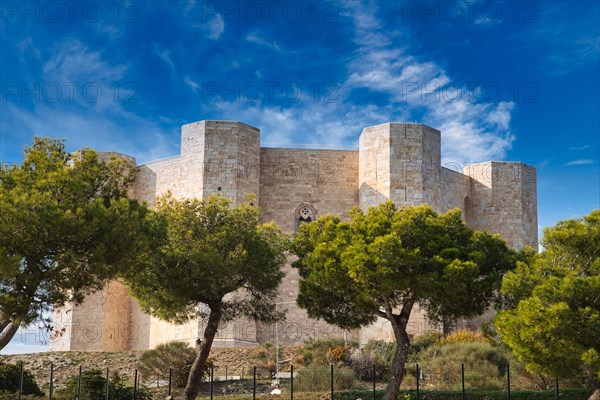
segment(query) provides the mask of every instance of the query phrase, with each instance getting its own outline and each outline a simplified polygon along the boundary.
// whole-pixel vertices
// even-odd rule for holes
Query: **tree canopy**
[[[259,224],[259,210],[248,202],[233,207],[230,201],[220,196],[212,196],[203,200],[192,199],[178,201],[169,195],[157,201],[157,213],[153,216],[156,226],[163,225],[167,231],[166,239],[144,256],[145,261],[142,268],[133,271],[127,279],[133,295],[137,298],[145,311],[162,319],[179,323],[201,316],[207,319],[200,350],[192,366],[185,391],[186,399],[194,399],[198,391],[198,387],[217,329],[222,322],[244,315],[263,321],[271,321],[278,317],[274,301],[283,274],[281,268],[285,261],[286,242],[274,224]]]
[[[307,310],[310,317],[323,319],[342,328],[349,329],[370,325],[378,316],[391,322],[397,344],[392,369],[392,376],[385,395],[386,400],[396,399],[403,374],[409,348],[409,338],[406,330],[413,307],[418,305],[425,310],[429,318],[436,321],[479,315],[490,305],[504,273],[514,266],[516,256],[498,236],[471,230],[462,222],[460,210],[455,209],[439,215],[426,205],[399,209],[390,201],[369,209],[366,214],[357,209],[352,210],[349,222],[343,222],[338,216],[326,215],[309,224],[303,224],[294,240],[293,250],[299,259],[293,263],[301,277],[298,304]]]
[[[588,373],[597,385],[600,378],[600,210],[595,210],[586,217],[562,221],[555,226],[545,229],[542,242],[544,250],[540,255],[530,254],[530,262],[521,264],[504,277],[501,290],[507,309],[500,311],[495,320],[496,327],[503,340],[532,373],[561,377],[580,377]]]
[[[0,170],[0,350],[8,343],[20,326],[43,320],[48,323],[44,316],[53,307],[59,307],[68,302],[80,303],[88,292],[101,289],[108,280],[135,263],[136,254],[147,245],[149,229],[145,221],[148,211],[145,207],[127,198],[127,192],[135,176],[135,164],[116,157],[102,163],[93,150],[85,149],[73,154],[67,153],[63,141],[36,137],[32,145],[25,147],[22,165],[3,165]]]

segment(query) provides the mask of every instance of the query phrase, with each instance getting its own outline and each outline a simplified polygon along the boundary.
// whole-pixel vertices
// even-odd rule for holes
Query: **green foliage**
[[[305,309],[310,317],[319,318],[345,329],[352,329],[371,324],[378,317],[385,318],[391,323],[398,346],[386,395],[387,399],[394,398],[404,374],[404,367],[409,351],[409,340],[406,330],[413,306],[418,305],[426,312],[429,319],[440,322],[478,315],[491,305],[504,273],[512,269],[517,257],[498,236],[473,231],[464,224],[459,210],[455,209],[439,215],[428,205],[399,208],[389,201],[375,207],[371,207],[366,214],[358,209],[351,210],[349,222],[343,222],[338,216],[326,215],[309,224],[303,224],[293,242],[293,251],[299,258],[292,264],[300,273],[298,304]]]
[[[93,370],[83,371],[81,382],[81,395],[80,400],[96,400],[105,398],[106,379],[103,371],[94,368]],[[109,392],[111,400],[129,400],[133,398],[134,388],[126,386],[124,378],[114,373],[110,378],[109,383]],[[64,387],[55,391],[55,400],[69,400],[77,398],[79,383],[79,375],[68,378]],[[147,391],[138,387],[136,395],[138,400],[149,400],[151,398]]]
[[[410,350],[412,355],[416,357],[423,351],[436,344],[443,338],[442,334],[438,332],[428,332],[411,339]]]
[[[331,367],[326,365],[313,365],[298,371],[298,375],[294,382],[295,390],[308,392],[329,391],[331,386]],[[348,390],[358,387],[355,375],[351,369],[347,367],[336,367],[334,370],[334,390]]]
[[[342,222],[337,216],[327,215],[310,224],[303,224],[294,240],[293,250],[299,258],[294,264],[301,274],[299,304],[306,309],[311,317],[324,318],[327,322],[349,329],[370,324],[380,314],[379,310],[398,306],[408,299],[420,304],[434,321],[480,314],[488,307],[504,273],[512,268],[514,255],[498,237],[471,230],[462,222],[459,209],[438,215],[427,205],[397,209],[393,203],[387,202],[379,206],[370,208],[366,215],[354,208],[349,222]],[[453,296],[446,295],[451,287]]]
[[[329,339],[327,340],[313,340],[306,343],[302,346],[302,352],[303,364],[308,365],[327,365],[339,363],[345,360],[347,353],[352,347],[356,347],[357,343],[352,342],[347,344],[341,339]]]
[[[147,240],[155,234],[146,222],[147,208],[127,198],[127,192],[135,176],[135,164],[115,157],[104,163],[93,150],[85,149],[73,154],[66,152],[63,141],[36,137],[31,147],[25,147],[23,164],[3,165],[0,169],[0,332],[10,322],[26,325],[39,319],[53,307],[59,307],[69,301],[80,302],[89,291],[100,290],[107,280],[115,277],[120,272],[137,263],[137,253],[148,246]]]
[[[12,396],[19,391],[20,375],[20,365],[5,363],[0,360],[0,394],[4,392],[9,393],[13,393]],[[43,396],[43,393],[37,385],[32,376],[25,368],[23,374],[23,394],[37,396]]]
[[[500,312],[495,320],[496,328],[502,339],[512,350],[518,359],[525,363],[528,370],[535,374],[557,376],[564,378],[580,376],[586,374],[600,378],[600,304],[598,300],[600,293],[600,210],[595,210],[584,218],[559,222],[555,227],[545,229],[543,241],[544,250],[539,256],[531,256],[527,263],[521,261],[515,271],[506,275],[502,284],[502,292],[507,309]]]
[[[131,272],[127,280],[133,294],[139,301],[144,310],[162,319],[181,323],[198,316],[198,303],[209,305],[222,301],[223,320],[231,319],[241,315],[245,315],[265,321],[272,321],[275,316],[273,300],[283,275],[280,269],[285,261],[286,242],[282,239],[279,229],[273,224],[259,224],[259,209],[251,205],[242,203],[232,208],[230,200],[220,196],[212,196],[204,200],[191,199],[178,201],[169,196],[159,199],[154,224],[166,226],[167,240],[145,255],[145,262],[142,268]],[[226,295],[245,288],[245,290],[223,300]]]
[[[243,315],[258,321],[273,322],[283,316],[275,308],[277,289],[283,276],[281,269],[285,261],[285,252],[289,244],[274,224],[259,224],[259,210],[251,204],[255,201],[251,196],[247,202],[232,206],[231,201],[221,196],[212,196],[204,200],[191,199],[178,201],[168,195],[157,201],[157,211],[153,216],[153,225],[165,227],[167,234],[165,240],[154,248],[141,256],[145,260],[140,268],[132,269],[126,277],[131,292],[138,300],[143,310],[162,319],[177,323],[182,323],[198,316],[205,317],[206,322],[198,356],[192,365],[185,390],[185,399],[194,400],[199,390],[200,378],[205,371],[212,343],[220,324]]]
[[[503,385],[503,378],[506,372],[507,359],[499,350],[488,344],[480,342],[456,342],[444,345],[433,345],[419,355],[419,363],[423,374],[422,383],[423,387],[441,389],[461,389],[461,362],[465,367],[465,384],[467,388],[484,389],[500,389]]]
[[[143,352],[140,358],[139,368],[140,374],[147,379],[151,377],[165,379],[169,376],[169,372],[171,369],[172,377],[172,383],[174,387],[184,387],[192,364],[196,356],[196,351],[190,347],[187,343],[179,341],[174,341],[159,345],[154,349]]]

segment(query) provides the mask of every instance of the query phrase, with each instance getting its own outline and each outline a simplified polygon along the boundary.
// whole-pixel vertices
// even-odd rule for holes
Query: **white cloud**
[[[102,52],[91,50],[78,40],[68,40],[58,45],[52,56],[42,67],[45,81],[53,84],[42,82],[39,88],[39,101],[32,101],[31,96],[27,99],[28,105],[18,101],[6,103],[1,110],[2,134],[8,137],[19,137],[18,142],[25,143],[31,142],[34,135],[64,138],[70,151],[87,146],[98,150],[115,151],[134,156],[140,162],[163,157],[177,153],[178,147],[176,141],[171,142],[160,126],[160,116],[156,116],[155,120],[144,118],[130,111],[128,105],[137,101],[135,92],[139,89],[135,83],[123,84],[122,80],[127,69],[127,65],[113,65],[104,58]],[[34,83],[30,83],[27,87],[34,87]]]
[[[190,87],[193,91],[197,91],[200,87],[200,85],[194,81],[188,76],[187,75],[184,79],[184,83]]]
[[[208,23],[209,34],[209,38],[217,40],[225,30],[225,23],[223,18],[220,14],[216,13],[211,19]]]
[[[355,42],[358,46],[357,56],[350,65],[348,84],[352,88],[366,88],[373,91],[387,94],[396,107],[404,107],[410,110],[421,110],[424,116],[422,122],[442,131],[443,162],[457,162],[461,163],[504,158],[514,139],[510,130],[511,112],[515,105],[511,102],[501,102],[497,103],[478,101],[479,88],[470,89],[452,81],[444,68],[430,60],[423,60],[408,53],[407,49],[393,45],[389,39],[380,40],[381,25],[375,17],[374,4],[365,5],[358,2],[348,2],[345,15],[353,18],[355,30]],[[405,39],[396,41],[402,43],[409,41],[404,32],[386,32],[387,36]],[[454,98],[454,91],[448,90],[450,85],[460,90],[461,96]]]
[[[169,51],[165,49],[160,49],[155,43],[154,47],[154,51],[157,56],[168,66],[172,69],[170,70],[175,70],[175,66],[170,56],[170,52]]]
[[[253,43],[261,45],[272,49],[277,51],[281,51],[281,49],[279,45],[275,42],[270,42],[260,37],[255,33],[251,33],[246,36],[245,40],[251,43]]]
[[[564,164],[567,166],[582,165],[586,165],[595,163],[595,161],[591,159],[576,159],[578,160],[573,160],[566,163]]]
[[[585,150],[590,148],[590,145],[583,145],[581,146],[574,146],[569,148],[569,150],[574,151],[580,151]]]
[[[80,41],[76,39],[71,39],[65,41],[58,45],[54,52],[52,57],[43,65],[42,69],[44,77],[48,82],[56,82],[60,83],[71,82],[79,83],[86,82],[112,82],[120,80],[123,76],[127,69],[127,65],[113,65],[103,60],[101,51],[92,51]]]

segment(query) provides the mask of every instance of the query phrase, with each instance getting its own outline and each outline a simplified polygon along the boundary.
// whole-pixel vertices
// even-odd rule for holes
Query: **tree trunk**
[[[587,399],[590,400],[600,400],[600,388],[596,388],[589,398]]]
[[[0,331],[0,350],[7,346],[16,333],[20,325],[20,321],[13,321],[6,324],[3,321],[2,324],[5,328]]]
[[[222,304],[220,300],[214,304],[210,305],[210,312],[208,320],[203,336],[203,340],[201,344],[200,349],[191,367],[184,393],[186,400],[195,400],[199,391],[202,375],[206,367],[206,362],[208,358],[214,338],[216,334],[222,315]]]
[[[396,343],[396,349],[393,360],[390,380],[387,387],[383,400],[396,400],[398,397],[400,386],[403,380],[405,371],[405,365],[409,355],[409,351],[410,341],[406,329],[411,311],[414,303],[409,302],[403,305],[400,315],[393,315],[393,317],[388,319],[391,323],[394,332]],[[392,313],[387,312],[388,316]]]

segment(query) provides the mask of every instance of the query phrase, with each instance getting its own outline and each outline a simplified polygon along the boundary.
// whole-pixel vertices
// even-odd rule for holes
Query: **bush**
[[[483,343],[490,344],[489,339],[484,336],[481,332],[474,332],[467,330],[457,330],[451,334],[440,338],[438,342],[441,346],[454,343]]]
[[[307,342],[302,348],[303,362],[306,365],[327,365],[339,363],[345,360],[349,350],[353,347],[357,347],[357,343],[349,343],[347,346],[344,341],[340,339],[330,339],[328,340],[319,340]]]
[[[459,389],[461,384],[461,363],[465,364],[465,383],[467,387],[477,389],[499,389],[503,387],[503,378],[506,372],[507,359],[500,351],[488,344],[479,342],[467,343],[458,342],[441,346],[439,345],[433,346],[421,353],[419,360],[423,374],[422,383],[424,387],[440,389]]]
[[[353,371],[358,378],[364,381],[371,381],[374,367],[377,379],[381,381],[387,382],[390,377],[392,363],[396,346],[394,342],[387,342],[380,340],[369,340],[359,352],[355,353],[351,360],[350,365]]]
[[[142,354],[138,368],[141,374],[146,380],[151,377],[168,377],[170,368],[172,370],[172,383],[174,387],[185,387],[191,367],[196,356],[196,351],[190,347],[187,343],[179,341],[172,341],[158,346],[152,350],[146,351]]]
[[[80,400],[96,400],[105,398],[105,393],[106,381],[103,371],[96,369],[82,372],[81,387],[81,396]],[[125,380],[115,372],[110,379],[110,400],[129,400],[133,398],[134,388],[125,386]],[[56,390],[55,400],[69,400],[77,398],[79,381],[78,375],[69,378],[66,382],[65,386],[66,387]],[[146,400],[151,399],[150,395],[143,389],[137,388],[137,399],[142,400]]]
[[[19,389],[20,375],[20,365],[5,363],[0,361],[0,393],[4,392],[13,393],[18,393]],[[35,382],[31,374],[26,370],[23,371],[23,394],[37,396],[43,396],[43,393]]]
[[[443,335],[438,332],[429,332],[418,336],[411,338],[410,347],[410,351],[411,355],[416,356],[423,351],[434,345],[438,344],[441,339],[442,341]]]
[[[294,381],[294,387],[299,391],[313,392],[324,391],[329,391],[331,386],[331,367],[326,365],[313,365],[299,371],[297,377]],[[349,390],[357,387],[356,377],[351,369],[347,367],[336,367],[334,370],[334,390]]]
[[[272,378],[275,374],[276,370],[276,349],[274,345],[269,342],[265,342],[258,347],[254,355],[255,365],[258,371],[266,371]]]

